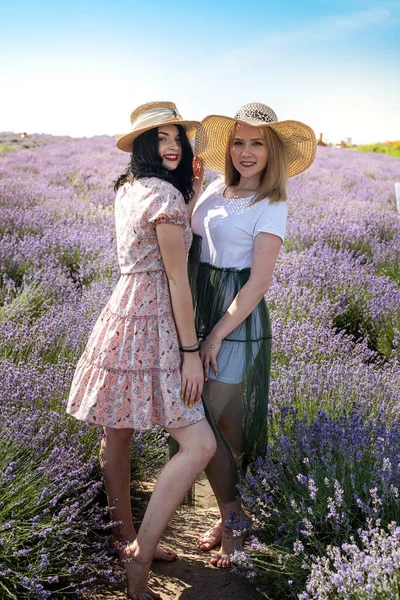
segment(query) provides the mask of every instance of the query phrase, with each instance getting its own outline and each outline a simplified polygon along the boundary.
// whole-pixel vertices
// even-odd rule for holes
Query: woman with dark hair
[[[279,122],[273,110],[264,104],[250,103],[241,108],[234,118],[212,115],[203,120],[196,134],[196,152],[209,169],[222,175],[206,189],[195,206],[192,218],[192,228],[201,244],[198,254],[197,274],[194,291],[197,336],[202,342],[201,353],[205,374],[203,401],[217,438],[217,451],[205,470],[218,502],[221,517],[215,526],[201,537],[197,545],[205,552],[220,544],[220,549],[210,562],[221,568],[230,567],[230,554],[236,544],[243,545],[243,536],[235,538],[226,525],[232,511],[247,521],[242,511],[237,489],[239,468],[245,469],[251,460],[265,452],[267,439],[268,394],[271,346],[271,332],[267,307],[264,297],[269,287],[278,255],[284,238],[287,214],[286,189],[288,177],[306,170],[314,160],[316,148],[315,136],[311,128],[297,121]]]
[[[193,150],[186,134],[185,128],[181,125],[176,125],[178,132],[182,153],[181,158],[175,167],[174,161],[169,161],[172,165],[165,166],[158,150],[158,143],[160,139],[158,129],[154,128],[147,131],[136,138],[135,145],[135,152],[131,154],[131,160],[126,171],[118,178],[114,187],[116,192],[124,184],[134,179],[138,179],[146,177],[157,177],[170,182],[174,187],[180,191],[184,199],[185,203],[190,203],[194,195],[193,186],[193,171],[192,167],[193,159]]]
[[[169,561],[177,556],[172,552],[156,546],[171,516],[215,452],[215,438],[204,416],[201,399],[204,377],[194,324],[192,302],[187,273],[187,255],[192,239],[186,208],[193,196],[193,153],[187,137],[193,135],[198,123],[183,120],[172,102],[155,102],[140,106],[131,113],[132,131],[118,139],[117,147],[132,154],[129,168],[116,182],[115,215],[118,257],[121,270],[120,280],[96,323],[85,350],[77,366],[71,389],[67,411],[78,419],[104,427],[100,458],[112,520],[114,545],[125,567],[128,584],[128,597],[132,600],[150,600],[160,597],[147,586],[152,557]],[[130,501],[130,441],[134,431],[145,430],[160,424],[179,445],[179,452],[166,464],[157,481],[138,533],[134,530]]]

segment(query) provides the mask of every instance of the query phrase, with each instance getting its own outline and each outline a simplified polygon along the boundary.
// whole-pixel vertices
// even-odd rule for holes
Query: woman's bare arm
[[[156,226],[156,232],[169,285],[172,307],[180,344],[182,346],[194,346],[198,343],[194,323],[193,306],[192,297],[189,285],[187,271],[187,259],[184,242],[183,229],[180,225],[161,223]],[[182,395],[188,404],[199,401],[202,393],[204,377],[202,366],[198,352],[183,353],[182,378]]]

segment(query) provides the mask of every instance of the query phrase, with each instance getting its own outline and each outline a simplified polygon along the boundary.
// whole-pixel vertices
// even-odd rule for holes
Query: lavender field
[[[290,182],[288,234],[268,297],[273,326],[274,348],[270,413],[270,444],[267,456],[259,458],[241,482],[240,489],[245,506],[253,517],[254,531],[245,553],[235,553],[235,569],[255,583],[267,598],[311,600],[400,598],[400,221],[394,194],[394,183],[400,180],[400,160],[389,156],[320,147],[314,167]],[[96,456],[100,433],[65,416],[64,409],[74,367],[96,319],[118,279],[113,213],[113,181],[126,165],[128,156],[116,150],[109,138],[88,139],[43,139],[44,144],[10,151],[9,144],[0,155],[0,571],[0,598],[78,598],[117,576],[108,549],[108,518]],[[145,477],[146,469],[163,455],[166,440],[157,432],[135,437],[132,447],[134,480]],[[232,517],[232,528],[241,527]]]

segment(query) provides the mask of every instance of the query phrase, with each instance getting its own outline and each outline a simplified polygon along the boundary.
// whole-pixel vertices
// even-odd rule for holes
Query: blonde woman
[[[271,332],[267,306],[264,297],[268,290],[279,252],[284,239],[287,213],[286,192],[287,178],[307,169],[314,160],[316,148],[315,135],[309,127],[297,121],[279,122],[273,110],[264,104],[252,103],[242,107],[234,118],[212,115],[205,118],[196,134],[196,153],[208,168],[224,176],[211,184],[199,198],[192,216],[192,227],[197,245],[199,263],[195,259],[196,247],[192,246],[193,286],[197,335],[202,342],[200,354],[203,363],[205,376],[203,400],[217,437],[217,451],[205,470],[218,502],[221,517],[218,523],[201,537],[197,544],[205,552],[220,544],[220,549],[210,562],[218,567],[230,567],[230,554],[236,544],[243,544],[243,538],[235,539],[225,525],[232,511],[241,516],[242,512],[237,490],[238,468],[244,469],[251,459],[265,451],[267,439],[268,394],[271,347]]]

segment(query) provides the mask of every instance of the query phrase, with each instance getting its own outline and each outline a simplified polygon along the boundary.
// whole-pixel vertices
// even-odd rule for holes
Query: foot
[[[177,554],[175,551],[168,547],[164,547],[160,545],[158,545],[155,551],[154,556],[154,560],[159,560],[169,562],[173,561],[177,559]]]
[[[231,556],[234,551],[243,549],[244,544],[248,531],[244,531],[242,535],[238,536],[237,535],[233,536],[230,532],[224,531],[223,532],[220,550],[215,554],[211,560],[211,564],[219,568],[231,568]]]
[[[158,545],[155,551],[154,556],[154,560],[157,560],[169,562],[173,561],[177,559],[177,553],[168,547],[164,547],[160,545]],[[118,545],[119,543],[114,537],[111,544],[112,549],[115,554],[119,553]],[[129,540],[132,542],[135,540]]]
[[[212,559],[210,561],[212,565],[222,569],[230,568],[231,566],[230,553],[227,553],[221,549],[220,551],[216,553]]]
[[[198,541],[197,546],[203,551],[209,551],[217,545],[221,544],[222,540],[223,526],[221,518],[215,525],[201,536]]]
[[[150,563],[143,562],[133,546],[132,544],[120,549],[119,553],[120,559],[125,569],[127,581],[127,599],[132,600],[152,600],[159,599],[160,595],[155,592],[147,585],[150,567]]]

